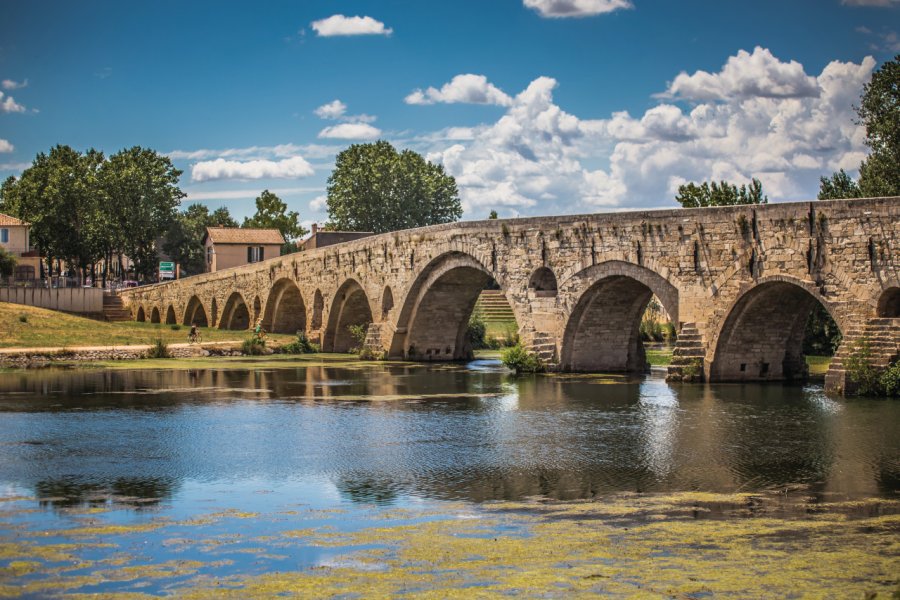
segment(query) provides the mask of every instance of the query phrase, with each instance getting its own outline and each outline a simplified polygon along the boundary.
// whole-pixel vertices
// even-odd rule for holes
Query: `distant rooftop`
[[[27,226],[31,224],[24,221],[6,214],[0,213],[0,226]]]
[[[207,227],[203,242],[208,238],[215,244],[276,244],[280,245],[285,243],[285,239],[278,229],[262,229],[246,228],[224,227]]]

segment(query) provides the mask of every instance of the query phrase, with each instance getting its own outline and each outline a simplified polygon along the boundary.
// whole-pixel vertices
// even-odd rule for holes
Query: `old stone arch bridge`
[[[384,234],[222,271],[121,292],[135,319],[246,330],[260,315],[267,330],[277,332],[304,331],[326,351],[343,352],[354,344],[347,326],[368,323],[367,347],[388,357],[424,361],[458,360],[467,356],[466,323],[481,290],[492,280],[502,289],[515,315],[522,340],[552,368],[573,371],[645,371],[646,361],[638,330],[643,311],[654,294],[677,325],[679,335],[670,376],[698,375],[709,381],[792,380],[806,375],[801,342],[808,314],[817,302],[828,309],[845,336],[826,378],[828,388],[841,391],[848,383],[841,363],[852,340],[868,336],[876,360],[886,363],[897,355],[900,338],[900,197],[714,208],[462,222]]]

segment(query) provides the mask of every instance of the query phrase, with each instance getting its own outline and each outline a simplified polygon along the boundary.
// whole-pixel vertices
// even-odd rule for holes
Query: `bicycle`
[[[198,330],[193,332],[189,333],[188,338],[189,344],[202,344],[202,333]]]

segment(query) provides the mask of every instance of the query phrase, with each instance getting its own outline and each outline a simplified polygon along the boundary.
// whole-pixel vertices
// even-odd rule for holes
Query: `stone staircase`
[[[537,332],[534,337],[531,350],[540,360],[546,369],[551,371],[556,369],[558,362],[556,344],[553,338],[548,333]]]
[[[672,360],[668,368],[667,381],[703,381],[703,364],[705,353],[701,336],[694,323],[683,323],[674,348]]]
[[[114,322],[129,321],[133,318],[130,310],[126,309],[121,298],[114,293],[108,293],[103,295],[103,316],[106,321]]]
[[[871,363],[878,369],[883,369],[887,367],[900,356],[900,318],[873,318],[866,322],[863,327],[850,328],[844,335],[840,346],[832,361],[826,376],[825,384],[826,390],[847,393],[854,393],[855,385],[849,379],[843,363],[860,342],[867,339],[871,353]]]
[[[475,312],[480,315],[485,322],[496,322],[501,323],[514,322],[515,318],[511,307],[503,294],[500,290],[485,290],[481,292],[475,306]]]

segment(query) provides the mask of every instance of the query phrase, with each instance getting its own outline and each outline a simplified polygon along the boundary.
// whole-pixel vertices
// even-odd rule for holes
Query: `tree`
[[[743,184],[740,188],[725,181],[709,183],[705,182],[699,186],[693,183],[680,185],[675,199],[685,208],[725,206],[755,204],[767,204],[768,198],[763,194],[761,182],[753,177],[749,187]]]
[[[498,214],[496,210],[491,210],[488,217],[489,220],[494,220],[498,219]]]
[[[885,63],[873,73],[872,79],[864,87],[860,106],[856,107],[859,123],[864,125],[866,130],[866,143],[872,150],[860,165],[858,184],[841,170],[830,177],[821,177],[818,199],[894,196],[900,195],[900,54],[893,59]]]
[[[817,196],[819,200],[831,199],[854,198],[858,198],[862,196],[858,185],[842,168],[830,177],[820,177],[820,190]]]
[[[255,228],[278,229],[286,241],[282,249],[283,254],[297,251],[296,240],[306,234],[307,230],[300,224],[298,212],[293,211],[287,212],[287,205],[275,194],[265,190],[255,200],[257,210],[253,217],[245,218],[242,227],[247,228]]]
[[[384,232],[456,221],[463,215],[455,179],[444,172],[443,167],[426,161],[421,155],[407,149],[399,153],[392,145],[384,140],[368,144],[355,144],[338,154],[335,168],[328,180],[327,191],[327,204],[331,227],[342,230]]]
[[[163,246],[164,252],[174,261],[179,264],[183,275],[195,275],[205,271],[205,261],[204,248],[202,242],[207,227],[221,226],[226,227],[238,227],[238,223],[233,219],[226,207],[220,207],[210,213],[208,207],[198,203],[189,205],[183,212],[178,213],[169,228]]]
[[[137,274],[145,278],[151,277],[157,270],[158,256],[155,243],[166,233],[174,219],[181,200],[185,195],[178,187],[178,180],[182,172],[174,167],[169,158],[161,155],[152,150],[136,146],[113,155],[101,167],[102,184],[109,203],[104,212],[111,218],[111,226],[120,232],[120,248],[134,261]]]
[[[4,248],[0,247],[0,278],[7,278],[13,275],[17,261],[16,257],[11,253],[6,251]]]
[[[873,73],[871,81],[865,85],[861,104],[857,109],[858,116],[866,129],[866,143],[871,149],[871,153],[861,164],[859,185],[862,195],[867,197],[900,195],[900,55],[896,55],[894,59],[885,63]]]

